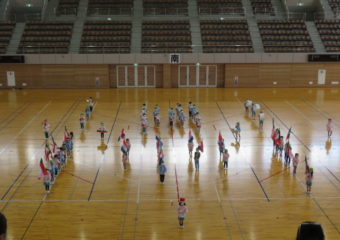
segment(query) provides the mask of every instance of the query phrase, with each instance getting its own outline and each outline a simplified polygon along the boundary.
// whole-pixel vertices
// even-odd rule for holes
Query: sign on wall
[[[179,64],[180,62],[180,54],[170,54],[170,63],[173,64]]]
[[[11,87],[15,87],[16,86],[15,77],[15,72],[13,71],[7,71],[7,86]]]

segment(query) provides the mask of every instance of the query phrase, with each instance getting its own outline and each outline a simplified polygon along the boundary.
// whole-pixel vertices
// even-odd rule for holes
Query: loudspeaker
[[[324,240],[325,238],[323,230],[321,225],[317,223],[311,222],[305,222],[301,223],[298,229],[296,240]]]

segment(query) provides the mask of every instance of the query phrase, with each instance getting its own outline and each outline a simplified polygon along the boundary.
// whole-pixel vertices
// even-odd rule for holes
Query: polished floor
[[[314,221],[322,224],[328,240],[340,240],[340,98],[339,89],[117,89],[105,90],[0,90],[0,210],[8,217],[8,239],[151,239],[181,239],[185,240],[230,239],[254,240],[273,239],[295,239],[298,226],[302,221]],[[50,194],[45,194],[42,184],[38,179],[39,170],[38,161],[43,155],[43,133],[41,125],[44,118],[49,120],[53,134],[59,144],[62,140],[64,125],[75,133],[74,148],[74,159],[70,161],[53,186]],[[187,152],[188,131],[192,126],[186,122],[184,128],[175,127],[171,132],[167,121],[167,108],[180,101],[186,109],[189,99],[198,105],[202,119],[202,127],[200,136],[195,131],[195,145],[201,137],[205,147],[200,164],[200,171],[196,172]],[[272,118],[285,136],[290,126],[293,131],[291,141],[294,153],[300,153],[302,160],[306,154],[315,171],[312,194],[306,194],[304,175],[304,161],[300,162],[297,175],[293,176],[291,168],[286,168],[281,160],[273,157],[271,136]],[[152,108],[156,104],[160,105],[162,118],[159,130],[150,126],[146,137],[140,135],[139,112],[144,101],[148,106],[150,121]],[[261,105],[266,115],[263,133],[258,128],[258,124],[244,115],[242,102],[249,98]],[[122,127],[126,130],[127,137],[132,140],[129,171],[123,171],[119,144],[117,139]],[[168,169],[164,185],[159,184],[159,177],[157,172],[156,131],[163,137],[165,162]],[[177,170],[179,194],[187,199],[188,212],[184,229],[178,229],[176,206],[177,198],[175,171]],[[95,110],[83,133],[79,128],[79,114],[85,109],[85,99],[90,96],[95,99]],[[219,130],[223,134],[230,156],[229,169],[224,171],[219,160],[217,138]],[[100,146],[99,136],[96,130],[102,120],[109,132],[105,137],[106,150]],[[233,127],[238,120],[241,124],[241,144],[237,145],[228,125]],[[334,118],[334,134],[331,141],[327,141],[326,125],[328,116]]]

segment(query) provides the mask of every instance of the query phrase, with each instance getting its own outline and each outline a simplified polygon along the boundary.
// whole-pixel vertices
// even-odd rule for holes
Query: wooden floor
[[[206,240],[211,239],[295,239],[298,226],[302,221],[315,221],[322,224],[328,240],[340,240],[340,89],[121,89],[109,90],[0,90],[0,209],[8,218],[8,239],[186,239]],[[75,133],[74,158],[58,178],[49,195],[45,194],[42,184],[37,178],[39,170],[38,161],[43,155],[43,135],[41,123],[47,117],[55,137],[60,144],[65,125]],[[187,152],[188,122],[182,130],[176,127],[172,135],[167,124],[167,108],[180,101],[186,108],[190,99],[199,106],[203,122],[201,137],[204,141],[205,149],[201,159],[199,173],[195,172]],[[282,161],[272,157],[272,142],[270,138],[273,117],[285,137],[289,126],[294,130],[291,139],[293,151],[309,157],[315,173],[312,195],[305,194],[304,165],[301,161],[296,177],[292,175],[292,169],[285,169]],[[161,107],[162,123],[159,131],[164,141],[165,162],[168,168],[164,186],[159,183],[156,167],[156,152],[155,129],[149,127],[147,137],[140,136],[139,115],[140,107],[143,102],[148,103],[150,120],[153,106],[157,104]],[[242,102],[248,98],[261,104],[267,114],[263,133],[258,130],[257,123],[244,116]],[[117,138],[122,127],[132,142],[130,171],[123,172],[119,145]],[[177,228],[175,167],[178,175],[180,195],[187,198],[188,213],[184,229]],[[219,162],[217,141],[218,131],[222,132],[231,156],[228,171],[223,170]],[[96,102],[92,117],[83,134],[79,128],[79,115],[85,108],[85,99],[91,95]],[[105,153],[98,149],[100,142],[96,130],[102,120],[111,133]],[[242,124],[241,143],[238,149],[227,124],[234,125],[238,120]],[[326,125],[328,116],[335,118],[333,142],[327,142]]]

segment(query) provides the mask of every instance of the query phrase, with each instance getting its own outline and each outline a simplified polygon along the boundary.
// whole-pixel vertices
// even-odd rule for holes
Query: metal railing
[[[227,7],[225,8],[198,8],[198,13],[201,15],[232,15],[245,16],[246,12],[245,8],[243,7]]]
[[[188,9],[186,8],[144,8],[143,11],[143,15],[151,16],[168,15],[184,16],[188,16]]]
[[[54,46],[49,47],[45,46],[46,47],[36,46],[19,46],[17,52],[23,54],[68,54],[69,48],[67,47],[52,47]]]
[[[88,8],[87,12],[89,16],[90,15],[121,15],[132,16],[133,14],[133,8]]]
[[[79,54],[84,54],[123,54],[129,54],[130,52],[130,47],[126,46],[80,46]]]
[[[256,14],[263,14],[275,16],[275,12],[276,12],[274,7],[270,8],[253,8],[253,13]]]
[[[55,8],[54,11],[56,16],[67,15],[77,15],[78,13],[78,8],[74,7],[70,8]]]
[[[324,12],[317,12],[313,14],[314,21],[315,20],[321,20],[325,19],[325,15]]]
[[[305,22],[307,14],[304,12],[287,12],[286,15],[287,19],[290,20],[304,20]]]

